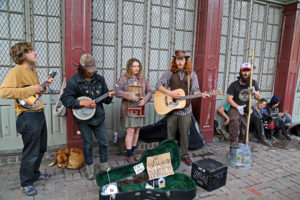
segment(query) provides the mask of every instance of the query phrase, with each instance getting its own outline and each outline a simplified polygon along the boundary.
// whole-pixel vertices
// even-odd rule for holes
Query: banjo
[[[72,109],[72,112],[75,117],[81,120],[87,120],[93,117],[96,111],[96,107],[92,108],[86,107],[82,107],[78,109]],[[132,83],[140,79],[137,77],[133,77],[133,78],[129,80],[125,83],[111,90],[110,92],[113,91],[115,92],[121,89],[127,85]],[[108,97],[108,93],[106,93],[93,100],[96,104],[104,99]],[[82,96],[77,98],[80,101],[92,100],[92,99],[86,96]]]

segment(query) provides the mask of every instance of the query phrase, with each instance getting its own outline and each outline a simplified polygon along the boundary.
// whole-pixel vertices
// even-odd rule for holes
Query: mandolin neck
[[[48,81],[44,81],[40,86],[43,88],[46,86],[47,82]]]

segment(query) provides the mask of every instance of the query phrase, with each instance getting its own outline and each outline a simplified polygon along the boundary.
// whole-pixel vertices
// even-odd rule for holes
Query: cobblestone
[[[195,199],[208,200],[227,200],[241,199],[250,200],[263,199],[282,200],[286,199],[293,200],[300,200],[300,155],[298,150],[294,149],[282,149],[275,147],[270,148],[254,142],[248,143],[252,150],[252,164],[251,169],[247,170],[237,169],[228,166],[227,178],[226,185],[213,191],[209,192],[197,186]],[[0,200],[33,200],[54,200],[67,199],[78,200],[88,200],[99,199],[99,188],[95,180],[91,181],[87,180],[85,176],[85,167],[78,170],[61,169],[54,166],[49,168],[48,165],[51,161],[50,157],[44,159],[41,166],[41,171],[49,173],[52,175],[51,179],[37,181],[34,185],[39,194],[34,197],[27,197],[20,189],[19,172],[19,164],[9,164],[0,166]],[[192,159],[194,161],[209,157],[223,163],[225,165],[229,165],[228,156],[229,146],[227,142],[217,141],[216,142],[207,144],[199,150],[191,151]],[[124,156],[110,155],[109,159],[111,167],[115,168],[127,164]],[[190,176],[191,172],[191,167],[187,167],[183,162],[176,172],[181,172]],[[94,157],[96,171],[99,169],[99,158]],[[292,138],[299,140],[299,138]]]

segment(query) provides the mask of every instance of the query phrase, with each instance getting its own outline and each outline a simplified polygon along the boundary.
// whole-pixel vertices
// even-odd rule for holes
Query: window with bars
[[[51,83],[51,89],[57,92],[60,90],[63,75],[62,65],[63,67],[62,58],[62,38],[61,1],[59,0],[48,0],[44,1],[34,0],[32,3],[32,13],[31,17],[32,21],[32,40],[35,46],[35,49],[37,53],[37,57],[38,65],[36,69],[38,71],[40,80],[45,80],[48,75],[53,71],[55,71],[58,73],[52,85]]]
[[[194,47],[195,21],[197,6],[197,0],[190,1],[182,0],[173,1],[169,0],[142,0],[106,1],[102,0],[98,1],[93,0],[92,6],[92,53],[99,65],[96,66],[100,68],[99,73],[105,76],[108,86],[111,87],[119,77],[119,76],[125,72],[126,63],[130,58],[134,57],[142,61],[144,70],[144,74],[153,89],[156,83],[164,71],[169,68],[171,57],[174,53],[175,49],[181,49],[186,50],[193,58]]]
[[[266,92],[272,92],[276,69],[278,47],[280,36],[280,29],[282,14],[282,7],[277,5],[273,5],[269,3],[254,2],[245,0],[225,0],[223,10],[220,56],[218,80],[218,88],[222,88],[225,92],[231,82],[235,81],[239,74],[240,66],[243,62],[251,62],[251,50],[254,49],[254,65],[253,78],[257,80],[261,91]]]
[[[36,69],[39,75],[40,82],[43,82],[52,71],[56,71],[58,73],[53,84],[51,84],[49,92],[54,93],[58,93],[61,85],[63,74],[63,70],[62,47],[63,43],[62,26],[62,9],[64,1],[56,0],[47,0],[43,1],[35,0],[17,0],[0,1],[0,23],[7,28],[0,30],[0,42],[2,47],[0,53],[2,58],[0,68],[1,73],[0,78],[2,82],[10,69],[16,65],[10,60],[9,51],[10,47],[16,43],[22,41],[29,41],[34,44],[38,63]]]
[[[11,1],[0,1],[0,27],[1,25],[0,34],[0,58],[1,56],[0,63],[0,82],[2,83],[6,76],[8,72],[14,65],[14,64],[10,58],[9,51],[10,47],[16,43],[20,41],[25,41],[25,26],[24,1]]]
[[[92,53],[95,58],[96,62],[96,66],[99,68],[98,72],[106,78],[106,81],[109,88],[116,82],[117,76],[117,51],[118,47],[116,39],[118,34],[117,30],[118,18],[118,1],[107,1],[101,0],[99,1],[93,0],[92,5],[92,27],[91,31],[92,39],[91,37],[92,49]]]

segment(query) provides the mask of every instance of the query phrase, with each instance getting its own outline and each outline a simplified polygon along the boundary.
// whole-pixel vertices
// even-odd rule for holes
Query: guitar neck
[[[179,100],[186,100],[191,99],[198,98],[202,97],[202,93],[195,95],[188,95],[180,97]]]

